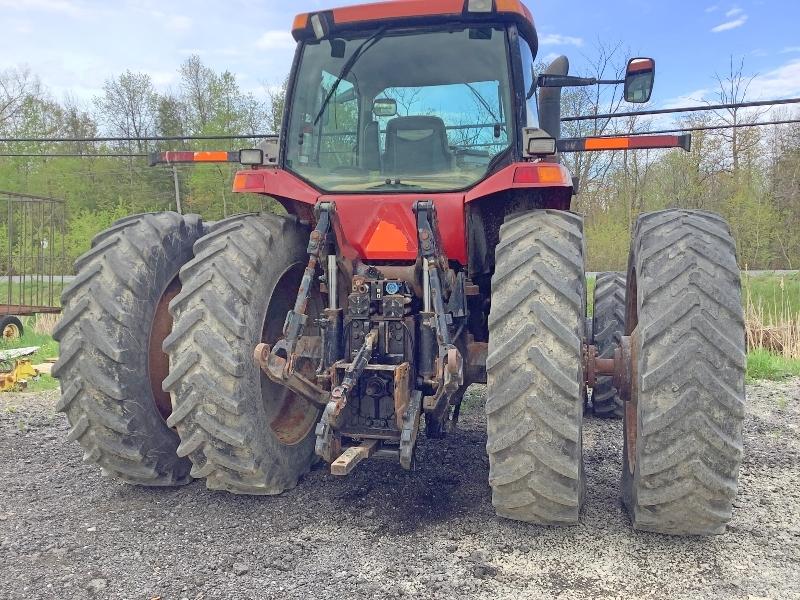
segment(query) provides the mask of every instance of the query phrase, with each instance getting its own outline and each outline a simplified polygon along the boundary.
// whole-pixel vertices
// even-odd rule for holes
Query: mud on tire
[[[598,274],[594,291],[593,316],[593,342],[600,358],[613,358],[624,331],[625,303],[625,273],[605,272]],[[603,418],[622,418],[624,411],[624,403],[618,391],[614,385],[612,376],[597,376],[597,382],[592,391],[592,410],[594,415]]]
[[[179,485],[189,481],[190,462],[175,455],[179,437],[166,425],[165,418],[169,411],[169,398],[159,393],[162,379],[155,371],[161,357],[160,340],[156,343],[154,363],[150,361],[150,345],[154,319],[158,312],[167,317],[166,303],[159,312],[160,301],[176,283],[180,267],[192,257],[193,244],[202,234],[202,223],[196,215],[182,216],[176,213],[165,212],[133,216],[119,221],[93,239],[91,249],[75,262],[76,278],[62,293],[63,316],[52,335],[60,342],[60,357],[53,370],[53,376],[60,379],[62,394],[56,410],[66,413],[71,427],[69,439],[79,442],[85,451],[84,461],[100,465],[103,473],[131,483],[153,486]]]
[[[737,492],[737,476],[743,453],[742,424],[745,411],[745,337],[739,273],[734,243],[727,225],[719,215],[698,211],[670,210],[642,215],[637,222],[628,270],[626,330],[630,336],[634,362],[633,401],[626,406],[622,494],[635,528],[671,534],[713,534],[723,532],[731,516],[732,504]]]
[[[174,410],[168,423],[177,429],[181,442],[176,453],[193,461],[192,476],[206,478],[207,488],[245,494],[276,494],[295,486],[300,476],[309,470],[314,457],[314,427],[320,413],[314,407],[266,378],[254,364],[253,350],[262,340],[272,344],[280,338],[287,310],[293,305],[307,259],[308,230],[293,219],[264,214],[239,216],[216,223],[208,234],[195,245],[196,258],[181,270],[182,291],[169,306],[176,323],[164,347],[170,358],[171,371],[163,387],[172,394]]]
[[[492,282],[492,303],[489,321],[488,392],[486,406],[492,500],[498,515],[513,519],[544,524],[577,523],[583,496],[582,421],[585,390],[581,356],[585,333],[585,287],[583,221],[579,215],[561,211],[540,210],[508,216],[501,229],[496,254],[496,267]]]

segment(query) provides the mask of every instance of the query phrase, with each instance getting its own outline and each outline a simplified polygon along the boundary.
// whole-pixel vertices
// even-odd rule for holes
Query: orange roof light
[[[292,31],[301,30],[306,28],[308,24],[309,14],[307,13],[301,13],[295,17],[293,22]]]
[[[495,4],[497,12],[515,13],[524,17],[529,21],[533,22],[533,18],[529,9],[519,0],[495,0]]]

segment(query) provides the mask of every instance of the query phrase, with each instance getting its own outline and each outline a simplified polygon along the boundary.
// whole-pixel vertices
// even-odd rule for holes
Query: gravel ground
[[[618,501],[621,442],[621,423],[587,419],[584,429],[588,500],[579,526],[554,530],[495,518],[488,489],[481,387],[471,389],[461,431],[444,441],[421,441],[418,471],[408,474],[392,463],[373,460],[362,464],[349,478],[334,478],[319,467],[294,490],[279,497],[240,497],[206,491],[201,481],[179,489],[142,489],[101,478],[98,469],[82,464],[78,445],[66,441],[67,426],[62,416],[54,414],[55,393],[17,395],[3,394],[0,400],[0,598],[238,598],[564,598],[800,598],[800,380],[777,384],[758,384],[748,388],[750,408],[746,423],[746,453],[734,517],[727,534],[707,539],[670,537],[633,532]]]

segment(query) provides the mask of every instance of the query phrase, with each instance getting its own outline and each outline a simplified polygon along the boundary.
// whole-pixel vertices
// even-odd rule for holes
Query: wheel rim
[[[8,323],[3,329],[2,333],[3,339],[8,340],[18,339],[21,338],[19,328],[15,323]]]
[[[264,373],[260,372],[262,398],[267,412],[270,429],[280,443],[285,446],[294,446],[303,441],[316,424],[319,412],[306,400],[284,387],[269,380]],[[284,321],[287,313],[293,306],[304,270],[304,265],[296,264],[287,269],[280,278],[271,295],[265,318],[261,340],[271,345],[282,338]],[[314,379],[316,365],[301,360],[297,367],[307,378]],[[308,304],[309,326],[319,312],[319,298],[312,297]],[[311,333],[308,326],[305,333]]]
[[[631,377],[629,399],[625,404],[624,419],[624,429],[626,460],[630,474],[634,474],[636,463],[636,456],[638,412],[638,366],[639,350],[638,313],[638,284],[635,269],[631,268],[628,273],[626,299],[625,335],[631,336],[630,346],[631,350]]]
[[[168,309],[171,300],[180,292],[181,288],[179,277],[177,275],[168,285],[159,298],[153,318],[149,337],[148,350],[148,376],[155,405],[160,415],[165,422],[172,412],[172,406],[170,394],[162,389],[162,384],[169,372],[169,357],[163,350],[163,342],[172,331],[173,319]]]

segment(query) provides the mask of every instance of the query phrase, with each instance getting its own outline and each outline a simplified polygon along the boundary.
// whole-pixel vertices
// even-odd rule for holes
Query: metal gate
[[[10,192],[0,191],[0,261],[0,316],[10,315],[25,316],[40,313],[60,313],[59,298],[65,282],[65,274],[70,273],[70,266],[67,262],[65,248],[65,208],[63,200]],[[3,211],[2,203],[4,199],[6,203]]]

